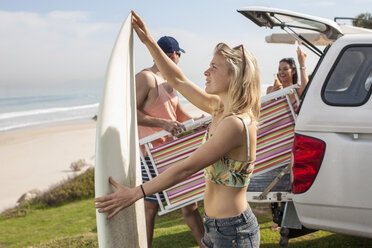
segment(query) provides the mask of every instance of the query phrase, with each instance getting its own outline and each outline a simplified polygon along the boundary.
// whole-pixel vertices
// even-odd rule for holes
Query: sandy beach
[[[40,127],[26,130],[22,130],[0,133],[0,180],[1,184],[0,191],[0,212],[15,206],[19,198],[25,193],[31,190],[36,189],[43,191],[69,177],[74,175],[75,172],[70,168],[71,163],[83,159],[89,164],[94,165],[96,129],[96,122],[87,119],[85,122],[64,124],[48,127]],[[192,117],[200,117],[203,112],[197,109],[192,104],[188,104],[183,107]]]
[[[88,120],[84,122],[69,124],[62,124],[58,126],[38,128],[27,130],[14,131],[0,134],[0,180],[1,184],[0,191],[0,212],[10,207],[14,207],[18,199],[26,192],[35,189],[42,191],[46,190],[51,186],[75,174],[70,168],[71,163],[80,159],[85,159],[87,163],[92,164],[94,163],[95,146],[96,122]]]

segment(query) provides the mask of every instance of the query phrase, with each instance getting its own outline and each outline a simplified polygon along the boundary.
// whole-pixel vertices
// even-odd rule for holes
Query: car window
[[[364,104],[369,98],[371,94],[372,72],[372,47],[361,46],[357,47],[350,47],[344,50],[333,69],[331,73],[327,78],[323,92],[323,99],[327,104],[341,106],[352,106]]]
[[[320,32],[325,32],[327,29],[327,25],[324,24],[320,22],[309,20],[311,19],[306,19],[298,17],[291,16],[279,14],[275,14],[275,19],[273,18],[275,25],[279,26],[283,24],[285,24],[292,27],[298,27],[300,28],[312,30]]]

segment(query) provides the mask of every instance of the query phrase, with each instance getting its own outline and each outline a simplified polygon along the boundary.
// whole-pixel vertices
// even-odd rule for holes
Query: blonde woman
[[[204,205],[205,211],[204,222],[205,234],[202,240],[205,247],[259,247],[260,234],[257,220],[250,208],[246,198],[246,192],[254,166],[256,155],[256,135],[257,131],[256,122],[259,116],[260,102],[260,80],[256,59],[242,46],[231,48],[223,43],[218,44],[215,49],[213,58],[208,69],[203,73],[206,77],[206,87],[204,91],[188,80],[182,72],[162,51],[151,36],[144,23],[133,11],[133,27],[140,39],[147,47],[161,72],[171,85],[196,106],[202,110],[212,115],[212,121],[209,127],[202,145],[185,160],[170,168],[152,180],[135,188],[127,188],[117,183],[110,177],[110,183],[117,189],[116,193],[96,199],[96,208],[99,208],[99,212],[109,212],[108,218],[112,217],[122,209],[129,206],[141,198],[159,192],[176,184],[199,170],[205,169],[206,187],[204,197]]]

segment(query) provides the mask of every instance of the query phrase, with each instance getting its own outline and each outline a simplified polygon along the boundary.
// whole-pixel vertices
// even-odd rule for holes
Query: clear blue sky
[[[208,66],[214,46],[221,41],[233,46],[242,44],[256,56],[259,62],[263,84],[271,83],[277,68],[278,61],[283,57],[296,56],[295,46],[266,44],[264,40],[265,36],[271,34],[272,30],[260,28],[237,12],[238,8],[248,6],[264,6],[284,9],[330,19],[336,16],[353,17],[361,13],[372,12],[372,0],[335,0],[323,1],[313,0],[291,1],[208,0],[173,1],[169,0],[112,0],[106,1],[85,0],[0,0],[0,92],[8,87],[40,85],[44,87],[52,87],[56,85],[89,84],[102,84],[110,53],[121,25],[132,8],[144,19],[156,40],[163,35],[175,36],[187,53],[182,56],[180,66],[189,78],[203,86],[204,79],[203,72]],[[136,39],[135,53],[136,57],[136,71],[153,64],[152,60],[142,44]],[[317,58],[304,49],[308,54],[308,67],[313,68]]]

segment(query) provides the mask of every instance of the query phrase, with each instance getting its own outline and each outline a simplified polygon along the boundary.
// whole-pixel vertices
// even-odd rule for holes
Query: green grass
[[[62,239],[68,237],[72,237],[77,235],[88,234],[96,232],[94,203],[92,199],[88,199],[74,202],[56,207],[53,207],[45,209],[35,209],[31,210],[24,216],[10,218],[6,219],[2,218],[0,220],[0,247],[25,247],[51,241],[57,239]],[[93,235],[95,240],[97,238]]]
[[[180,210],[175,211],[170,213],[163,216],[158,216],[156,219],[154,234],[153,247],[172,247],[176,248],[191,247],[198,247],[197,244],[188,227],[184,222],[183,217]],[[201,212],[202,210],[200,207],[199,209]]]
[[[98,247],[95,213],[93,195],[93,171],[87,171],[86,173],[65,183],[58,185],[39,197],[0,216],[0,248],[38,247],[43,248],[55,247],[62,248],[90,248]],[[153,248],[182,248],[197,247],[196,243],[179,210],[156,218],[153,244]],[[322,231],[318,231],[313,233],[291,240],[288,247],[299,248],[315,247],[320,248],[335,247],[339,248],[354,247],[359,247],[363,248],[372,247],[372,239],[359,238]],[[261,248],[279,247],[280,232],[269,229],[273,224],[268,204],[251,204],[260,224]],[[202,203],[199,211],[203,212]]]
[[[0,247],[40,247],[44,248],[49,247],[58,247],[62,248],[73,247],[79,248],[90,247],[98,247],[96,229],[95,214],[93,198],[91,198],[44,209],[30,209],[26,215],[8,218],[0,217]],[[158,217],[157,216],[153,247],[157,248],[178,247],[197,247],[192,235],[188,228],[184,222],[180,211],[176,211],[164,216]],[[323,231],[319,231],[295,239],[291,239],[288,247],[335,247],[339,248],[348,247],[372,247],[372,240],[341,235]],[[270,228],[273,223],[269,212],[257,214],[260,225],[261,233],[261,248],[279,247],[278,243],[280,236],[278,231],[272,231]]]

